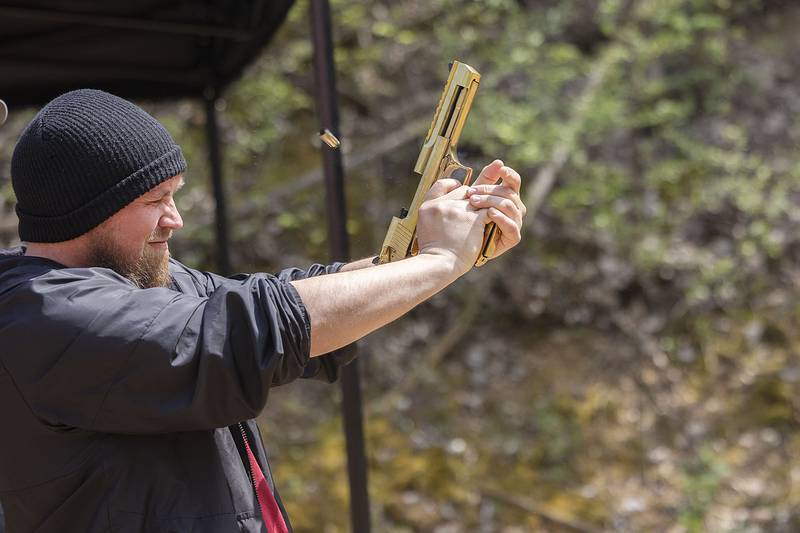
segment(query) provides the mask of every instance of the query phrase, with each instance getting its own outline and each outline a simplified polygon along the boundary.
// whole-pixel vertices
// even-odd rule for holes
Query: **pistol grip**
[[[475,264],[476,268],[481,266],[494,256],[497,240],[501,233],[494,222],[490,222],[485,226],[484,231],[483,244],[482,242],[481,250],[476,260]]]
[[[475,262],[476,267],[481,266],[494,256],[497,239],[499,238],[500,232],[497,228],[495,222],[489,222],[484,229],[484,235],[481,250]],[[456,179],[466,185],[470,185],[473,169],[463,165],[459,162],[451,159],[447,164],[443,173],[443,177]],[[413,243],[416,244],[416,238]]]
[[[490,222],[485,226],[484,231],[483,244],[482,242],[481,251],[476,259],[475,266],[480,267],[493,257],[495,252],[496,242],[501,233],[494,222]]]

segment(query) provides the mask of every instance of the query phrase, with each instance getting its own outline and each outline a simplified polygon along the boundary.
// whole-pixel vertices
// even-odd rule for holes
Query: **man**
[[[168,241],[183,223],[173,200],[187,167],[179,146],[155,119],[128,101],[98,90],[77,90],[58,97],[40,111],[23,132],[14,151],[11,168],[21,239],[27,246],[0,253],[0,428],[0,495],[8,531],[195,531],[200,532],[289,531],[289,522],[272,481],[263,443],[253,419],[266,404],[269,388],[302,377],[334,381],[347,358],[333,352],[406,313],[468,271],[477,256],[485,223],[495,221],[502,232],[498,255],[519,243],[524,206],[519,199],[520,176],[497,160],[485,168],[472,189],[447,179],[436,183],[419,213],[419,256],[377,267],[368,259],[350,263],[228,278],[188,268],[169,258]]]

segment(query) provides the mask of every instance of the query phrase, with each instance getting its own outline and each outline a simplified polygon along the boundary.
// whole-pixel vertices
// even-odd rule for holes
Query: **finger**
[[[432,199],[440,197],[445,195],[462,186],[462,185],[458,180],[447,178],[436,180],[426,194],[425,199],[426,201]]]
[[[518,193],[520,191],[521,183],[521,176],[512,168],[504,165],[501,169],[503,176],[502,181],[503,185],[509,186],[513,190]]]
[[[468,192],[468,197],[472,197],[474,195],[485,195],[500,196],[512,200],[517,206],[521,212],[523,217],[526,215],[527,209],[522,200],[518,192],[513,190],[512,188],[504,183],[503,185],[484,185],[471,188]]]
[[[508,243],[509,248],[517,244],[521,239],[520,225],[516,223],[510,218],[495,208],[490,208],[488,211],[489,220],[495,223],[502,234],[502,239],[504,244]]]
[[[500,196],[512,199],[513,198],[519,198],[519,194],[509,186],[503,185],[482,185],[475,187],[471,187],[468,192],[468,196],[477,195],[489,195]]]
[[[506,189],[496,189],[497,194],[488,195],[480,194],[474,194],[469,197],[470,204],[476,207],[493,207],[502,211],[508,216],[521,224],[526,212],[526,208],[515,192]]]
[[[489,215],[489,209],[485,208],[477,209],[476,212],[478,214],[481,226],[484,226],[492,221]],[[472,206],[469,207],[472,209]]]
[[[498,159],[484,167],[477,179],[473,182],[472,186],[488,184],[494,184],[503,177],[501,170],[503,167],[503,162]]]
[[[440,199],[453,200],[461,200],[466,199],[469,190],[469,186],[460,185],[446,194],[440,197]]]

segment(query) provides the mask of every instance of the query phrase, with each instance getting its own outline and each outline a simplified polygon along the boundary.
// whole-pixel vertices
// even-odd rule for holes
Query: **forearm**
[[[396,262],[295,281],[291,282],[298,292],[308,312],[311,322],[311,356],[321,355],[351,343],[398,318],[454,281],[460,275],[449,258],[433,254],[421,254],[414,257]]]

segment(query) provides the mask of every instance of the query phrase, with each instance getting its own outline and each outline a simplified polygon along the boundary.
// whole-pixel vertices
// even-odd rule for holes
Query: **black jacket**
[[[243,429],[276,496],[263,445],[254,418],[264,407],[270,387],[302,377],[336,380],[339,366],[349,361],[349,351],[309,359],[310,321],[298,294],[287,281],[336,271],[341,265],[286,270],[275,276],[260,274],[224,278],[171,262],[173,288],[139,289],[111,270],[99,268],[66,268],[49,260],[22,256],[18,249],[0,252],[0,495],[8,533],[81,531],[148,532],[252,532],[264,530],[242,445]]]

